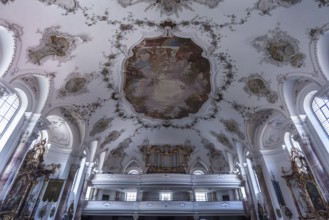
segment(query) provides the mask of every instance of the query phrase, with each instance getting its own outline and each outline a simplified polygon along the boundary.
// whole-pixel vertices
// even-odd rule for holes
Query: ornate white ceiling
[[[212,143],[216,149],[235,153],[233,140],[235,139],[247,144],[246,131],[246,121],[253,120],[260,122],[267,119],[271,109],[281,112],[282,117],[287,116],[288,111],[279,86],[283,79],[291,74],[295,76],[307,76],[318,82],[323,82],[328,72],[328,25],[329,2],[324,0],[185,0],[181,1],[171,0],[99,0],[95,1],[79,0],[36,0],[30,1],[0,0],[0,61],[9,59],[12,63],[3,76],[8,82],[22,80],[31,88],[49,88],[49,91],[33,90],[36,97],[49,92],[42,112],[46,115],[56,112],[70,123],[85,127],[85,134],[81,134],[82,139],[82,148],[95,138],[101,142],[99,152],[109,148],[109,153],[121,143],[128,144],[131,153],[147,139],[152,144],[183,144],[188,140],[194,147],[203,146]],[[191,39],[198,46],[180,45],[158,45],[158,54],[169,48],[173,54],[161,57],[185,62],[180,71],[201,71],[199,75],[195,73],[183,79],[175,76],[168,76],[164,65],[158,65],[155,69],[162,73],[161,77],[143,79],[135,78],[127,83],[125,74],[133,74],[126,61],[132,61],[134,69],[146,73],[135,62],[144,61],[153,68],[157,62],[150,51],[132,50],[138,44],[145,45],[145,36],[158,38],[165,37],[171,40],[176,37]],[[198,87],[200,82],[208,79],[202,71],[200,57],[189,52],[194,48],[202,48],[202,56],[210,62],[210,90],[205,90]],[[131,101],[125,94],[125,86],[131,83],[143,90],[144,99]],[[281,127],[286,124],[280,117],[277,122],[273,120],[275,137],[267,134],[275,143]],[[155,106],[162,111],[162,117],[149,117],[151,113],[143,114],[146,110],[145,106],[149,108]],[[193,109],[182,116],[167,117],[164,111],[177,112],[179,108]],[[205,152],[200,148],[196,148],[194,157],[204,157]],[[49,80],[49,86],[37,85],[44,81],[38,80],[41,76]],[[151,82],[159,84],[151,89],[140,88]],[[11,48],[15,48],[15,57],[12,59]],[[177,52],[179,48],[183,50],[178,58]],[[136,95],[138,91],[134,90],[129,95]],[[12,36],[16,36],[16,42],[11,41]],[[155,99],[161,103],[150,104]],[[177,90],[189,89],[189,93]],[[270,146],[269,140],[263,140]]]

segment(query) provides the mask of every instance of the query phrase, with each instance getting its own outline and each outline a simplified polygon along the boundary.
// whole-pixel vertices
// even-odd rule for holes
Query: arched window
[[[313,110],[325,131],[326,131],[327,135],[329,135],[329,102],[328,98],[323,98],[315,97],[312,102],[312,110]]]
[[[204,172],[201,170],[195,170],[193,173],[193,175],[204,175]]]
[[[0,138],[1,138],[11,121],[14,117],[19,107],[20,103],[18,96],[15,94],[11,94],[13,95],[6,96],[2,96],[0,99]]]
[[[132,170],[131,170],[127,173],[130,174],[134,175],[139,174],[139,171],[134,169]]]

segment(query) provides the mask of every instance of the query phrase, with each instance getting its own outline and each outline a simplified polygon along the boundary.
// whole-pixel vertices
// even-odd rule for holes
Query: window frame
[[[203,192],[199,191],[197,192],[195,192],[195,201],[199,202],[203,202],[208,201],[208,199],[207,192]]]
[[[160,192],[160,201],[172,201],[172,192]],[[168,198],[169,199],[166,198],[167,196]]]
[[[8,96],[4,96],[0,97],[0,122],[1,124],[6,123],[4,127],[2,128],[0,128],[0,140],[6,132],[8,128],[12,122],[15,117],[16,117],[19,110],[21,106],[21,101],[18,95],[19,94],[14,93]],[[3,110],[1,108],[6,105],[7,105],[7,109]],[[8,102],[8,99],[12,98],[13,96],[13,98],[12,102]],[[2,116],[1,112],[4,111],[4,113]],[[10,111],[12,111],[11,114],[10,116]],[[5,118],[8,117],[8,114],[10,118]],[[5,120],[6,122],[3,121]]]
[[[329,136],[329,98],[323,98],[316,96],[312,99],[311,104],[311,109],[316,117],[317,120],[320,124],[327,136]],[[324,110],[327,110],[327,115],[326,113]],[[321,103],[322,102],[324,103]]]
[[[129,191],[131,192],[126,192],[125,195],[125,200],[128,201],[137,201],[137,192],[135,191]]]

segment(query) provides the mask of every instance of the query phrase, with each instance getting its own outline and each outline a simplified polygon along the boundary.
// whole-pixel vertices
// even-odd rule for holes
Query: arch
[[[45,113],[46,117],[51,116],[57,116],[59,121],[65,121],[65,126],[71,131],[73,139],[72,137],[72,144],[71,142],[72,150],[73,152],[78,155],[79,153],[83,151],[83,140],[85,135],[86,127],[85,123],[84,122],[80,120],[79,116],[76,112],[72,113],[73,111],[71,107],[64,106],[62,105],[58,105],[50,109]]]
[[[18,99],[19,105],[15,113],[10,120],[10,121],[6,127],[6,128],[2,135],[1,133],[0,140],[0,150],[5,146],[7,142],[14,132],[15,128],[17,128],[20,122],[22,122],[22,120],[21,120],[26,110],[28,103],[28,99],[26,95],[23,91],[19,89],[15,89],[15,95],[16,95]]]
[[[5,133],[6,129],[10,123],[13,118],[15,117],[16,113],[20,106],[20,101],[18,96],[16,96],[18,95],[14,93],[9,95],[4,95],[0,97],[0,113],[1,111],[0,118],[0,138]]]
[[[27,110],[28,111],[35,113],[41,113],[44,108],[50,94],[50,90],[52,86],[52,82],[48,77],[46,73],[43,73],[39,71],[33,70],[25,70],[19,72],[19,76],[11,80],[11,83],[14,87],[19,88],[24,91],[27,95],[29,99],[29,104]]]
[[[327,135],[329,135],[329,107],[328,98],[324,98],[316,96],[315,96],[312,101],[312,109],[315,114],[317,118],[320,122]]]
[[[66,120],[61,117],[57,115],[48,115],[47,118],[50,122],[51,123],[47,131],[49,139],[49,141],[52,145],[62,149],[63,150],[71,150],[73,146],[73,139],[74,139],[72,131],[69,125],[66,121]]]
[[[314,80],[314,77],[312,78],[309,76],[313,74],[311,73],[306,73],[308,74],[300,73],[292,73],[287,76],[281,77],[279,85],[280,89],[280,93],[285,106],[288,110],[289,116],[295,116],[301,114],[301,112],[303,112],[302,104],[301,100],[304,100],[303,96],[304,96],[308,93],[313,90],[317,90],[321,87],[321,83]]]
[[[317,95],[317,91],[311,91],[305,96],[303,104],[303,108],[305,112],[304,118],[305,117],[307,117],[309,122],[307,124],[312,134],[316,141],[317,138],[321,140],[316,142],[321,142],[322,148],[326,149],[328,155],[329,151],[329,146],[325,146],[327,145],[325,144],[329,142],[328,134],[324,129],[322,124],[321,124],[312,108],[312,104],[314,99]]]
[[[196,171],[200,171],[204,173],[202,174],[206,174],[208,173],[208,169],[206,165],[199,159],[191,166],[190,170],[190,174],[196,175],[195,174]]]
[[[2,77],[6,73],[10,66],[13,60],[15,55],[16,45],[15,33],[11,30],[3,25],[5,25],[6,24],[1,21],[0,22],[0,77]]]
[[[286,115],[281,109],[273,108],[264,108],[255,112],[246,125],[246,129],[247,137],[249,142],[249,146],[253,146],[254,149],[249,149],[253,152],[262,149],[269,149],[274,148],[281,145],[283,140],[283,133],[282,135],[283,130],[289,122],[289,121]]]
[[[49,164],[53,163],[57,164],[61,164],[61,167],[52,175],[57,177],[60,176],[60,178],[65,178],[67,173],[70,166],[70,156],[73,149],[74,143],[74,138],[72,130],[70,126],[66,121],[66,120],[59,116],[54,114],[47,116],[47,119],[50,123],[46,131],[48,136],[47,145],[48,143],[47,151],[45,155],[45,163]]]
[[[317,64],[318,64],[320,69],[324,76],[328,81],[329,77],[329,62],[328,64],[329,56],[329,30],[328,23],[325,28],[323,28],[322,32],[324,33],[319,36],[319,37],[314,43],[315,52],[316,60]]]
[[[128,174],[142,174],[143,172],[142,166],[141,166],[139,162],[135,160],[131,160],[124,169],[123,173]]]

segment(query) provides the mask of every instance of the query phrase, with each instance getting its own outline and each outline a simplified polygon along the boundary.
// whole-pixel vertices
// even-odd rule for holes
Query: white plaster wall
[[[267,171],[266,175],[264,174],[270,195],[272,203],[275,207],[273,208],[280,208],[271,180],[273,179],[272,174],[273,173],[275,180],[279,182],[280,187],[287,207],[290,209],[293,214],[293,219],[297,219],[298,214],[293,202],[293,200],[289,189],[286,184],[286,182],[281,176],[283,175],[281,171],[281,166],[286,170],[290,170],[290,160],[288,152],[281,147],[277,147],[277,148],[265,151],[262,151],[263,157],[266,164],[264,171]],[[289,220],[284,214],[283,210],[281,208],[281,213],[283,218],[276,218],[281,219]]]

